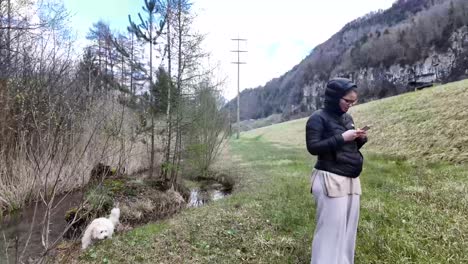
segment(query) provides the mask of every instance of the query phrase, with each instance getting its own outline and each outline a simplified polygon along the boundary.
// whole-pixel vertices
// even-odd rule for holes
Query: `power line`
[[[237,50],[230,51],[237,53],[237,62],[232,62],[230,63],[237,64],[237,134],[236,138],[239,139],[240,137],[240,64],[246,64],[246,62],[241,62],[240,59],[240,53],[244,52],[248,52],[245,50],[240,50],[240,42],[243,41],[247,41],[247,39],[236,38],[234,39],[230,39],[233,41],[237,41]]]

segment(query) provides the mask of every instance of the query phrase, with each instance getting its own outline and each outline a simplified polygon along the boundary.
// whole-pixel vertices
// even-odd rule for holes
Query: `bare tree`
[[[228,124],[227,113],[221,110],[222,104],[220,93],[216,89],[216,85],[212,84],[209,79],[205,78],[198,85],[192,102],[190,106],[193,113],[193,121],[189,128],[188,144],[189,159],[196,170],[199,174],[198,177],[203,178],[209,178],[210,168],[218,154],[220,149],[228,136]]]
[[[169,22],[173,31],[168,32],[171,36],[171,45],[175,60],[171,60],[172,64],[177,70],[173,78],[173,83],[175,90],[171,99],[173,112],[173,117],[169,119],[171,121],[168,128],[172,132],[168,134],[168,140],[173,141],[173,148],[169,143],[166,150],[166,162],[171,169],[168,175],[171,183],[176,182],[181,160],[181,154],[183,151],[183,142],[184,132],[183,130],[187,128],[187,124],[184,124],[184,113],[182,106],[190,97],[194,93],[197,77],[209,74],[200,68],[200,61],[207,56],[201,49],[201,44],[204,38],[201,34],[196,33],[192,27],[194,16],[191,12],[191,2],[184,0],[169,0],[166,8],[172,10],[168,12],[170,18]]]
[[[34,214],[34,221],[42,223],[42,242],[44,256],[60,242],[63,236],[51,237],[51,218],[56,208],[68,194],[86,184],[89,177],[88,173],[96,160],[114,160],[118,165],[125,162],[123,153],[131,151],[131,146],[124,144],[123,135],[125,108],[114,103],[115,99],[102,101],[100,97],[90,98],[82,91],[82,87],[87,87],[92,92],[94,87],[99,90],[103,85],[94,80],[94,72],[100,69],[96,58],[92,53],[86,52],[83,60],[75,70],[72,54],[72,41],[65,25],[66,11],[60,3],[43,1],[39,18],[41,22],[33,25],[21,20],[21,24],[15,24],[13,4],[8,9],[12,16],[11,23],[5,28],[0,28],[0,61],[2,67],[8,67],[4,72],[12,73],[5,77],[0,94],[0,100],[8,102],[8,106],[0,104],[2,115],[9,117],[0,126],[6,133],[0,140],[0,210],[10,210],[23,207],[27,203],[36,202],[45,209]],[[21,262],[26,254],[32,231],[32,227],[25,243],[15,256],[16,262]],[[114,130],[109,133],[108,117],[117,116]],[[112,153],[110,146],[118,141],[117,153]],[[100,112],[107,108],[114,109],[105,115]],[[0,13],[5,5],[5,1],[0,1]],[[114,67],[109,63],[110,74]],[[121,112],[112,115],[116,108]],[[8,35],[6,31],[10,31],[10,40]],[[102,61],[110,59],[103,57]],[[80,71],[87,74],[80,75]],[[21,30],[16,27],[21,26]]]

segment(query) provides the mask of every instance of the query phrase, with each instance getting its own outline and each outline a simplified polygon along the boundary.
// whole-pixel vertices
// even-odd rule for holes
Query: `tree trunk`
[[[8,72],[10,70],[11,54],[11,0],[8,0],[7,5],[7,20],[8,25],[7,32],[7,51],[6,68]]]
[[[153,177],[154,169],[154,161],[155,157],[154,156],[155,152],[154,141],[155,137],[154,124],[154,115],[153,111],[154,107],[154,95],[152,92],[150,95],[151,100],[150,104],[151,104],[150,110],[151,120],[151,145],[150,162],[149,177]],[[152,40],[153,20],[151,13],[149,18],[150,22],[150,73],[150,89],[154,88],[153,87],[153,66],[152,62],[153,56],[153,38]]]
[[[177,84],[177,89],[179,97],[177,101],[179,106],[181,100],[180,96],[182,95],[181,89],[182,85],[182,39],[183,32],[182,19],[182,11],[181,0],[178,0],[178,10],[177,14],[178,24],[178,63]],[[180,164],[181,154],[182,135],[181,130],[181,123],[182,119],[180,109],[177,114],[177,124],[176,151],[174,155],[176,155],[173,162],[176,170]],[[178,171],[177,169],[172,175],[173,182],[176,182]]]
[[[132,96],[135,96],[135,93],[133,85],[133,76],[134,70],[133,66],[134,60],[134,34],[131,34],[131,53],[130,68],[131,66],[130,73],[130,88]]]
[[[172,66],[171,41],[170,25],[171,7],[168,1],[167,12],[167,41],[168,61],[168,65],[169,85],[170,83],[167,93],[167,100],[166,119],[167,137],[167,141],[165,157],[165,162],[166,166],[169,165],[170,161],[171,143],[172,131],[171,108],[171,99],[172,79],[171,70]],[[166,181],[167,178],[167,166],[163,171],[163,176]]]

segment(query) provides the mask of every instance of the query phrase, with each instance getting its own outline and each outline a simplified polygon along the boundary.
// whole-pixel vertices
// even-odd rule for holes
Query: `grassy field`
[[[362,127],[366,125],[373,125],[368,136],[372,139],[366,147],[367,151],[406,158],[415,161],[423,160],[435,162],[442,161],[453,163],[468,163],[468,79],[419,91],[374,101],[353,107],[350,112],[353,117],[357,127]],[[299,147],[304,147],[305,119],[299,119],[275,125],[273,130],[269,127],[260,128],[245,134],[249,137],[255,137],[261,135],[268,141]]]
[[[468,151],[467,133],[463,129],[468,127],[468,82],[464,81],[356,106],[352,112],[358,126],[372,123],[373,127],[369,133],[370,141],[364,148],[366,160],[364,170],[361,176],[363,189],[356,255],[356,263],[457,263],[468,263],[468,167],[465,163]],[[218,165],[222,169],[238,175],[239,184],[231,196],[201,208],[189,209],[169,220],[141,227],[98,244],[73,261],[83,263],[308,263],[314,227],[314,205],[309,190],[309,176],[315,159],[306,152],[304,145],[304,129],[306,118],[242,133],[242,140],[231,140],[229,148]]]

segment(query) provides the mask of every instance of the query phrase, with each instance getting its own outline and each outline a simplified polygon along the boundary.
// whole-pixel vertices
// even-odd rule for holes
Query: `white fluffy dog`
[[[93,220],[87,227],[82,238],[82,249],[86,249],[90,245],[91,245],[94,240],[101,240],[111,238],[113,234],[114,229],[117,225],[119,221],[120,213],[120,208],[112,208],[109,218],[102,217]]]

